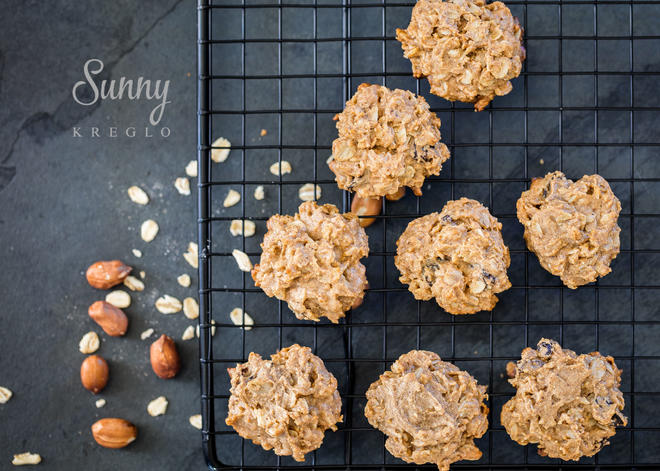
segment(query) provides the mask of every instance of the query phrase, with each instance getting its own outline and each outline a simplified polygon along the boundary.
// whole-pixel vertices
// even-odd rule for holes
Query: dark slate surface
[[[0,468],[7,466],[13,453],[30,450],[44,456],[43,469],[204,469],[199,433],[188,425],[187,418],[199,410],[197,343],[178,341],[185,366],[176,381],[154,378],[147,361],[149,343],[138,338],[148,326],[177,338],[191,322],[180,315],[164,317],[151,306],[165,292],[181,298],[195,291],[175,284],[179,273],[195,274],[180,256],[195,235],[195,198],[178,196],[171,183],[195,154],[195,12],[194,1],[60,2],[24,2],[25,7],[0,19],[0,186],[1,297],[0,384],[14,390],[14,399],[0,407]],[[534,289],[506,291],[492,315],[494,321],[524,321],[545,321],[547,325],[492,327],[492,354],[515,359],[521,348],[542,336],[561,338],[566,347],[615,355],[624,371],[622,390],[653,393],[627,398],[627,415],[635,413],[635,427],[655,427],[659,418],[657,360],[627,360],[632,355],[658,355],[658,325],[559,325],[561,321],[622,321],[635,320],[657,320],[660,292],[655,289],[562,289],[557,279],[542,270],[533,256],[525,258],[521,227],[513,217],[522,182],[468,183],[449,184],[446,178],[477,179],[493,178],[535,177],[561,167],[572,178],[597,171],[609,180],[660,176],[657,148],[647,144],[660,142],[658,112],[619,110],[557,110],[561,100],[565,107],[594,107],[657,106],[657,75],[637,75],[633,80],[616,72],[660,72],[659,40],[636,40],[630,56],[628,6],[598,5],[595,23],[593,5],[564,5],[561,32],[575,37],[599,34],[598,56],[592,39],[564,40],[544,39],[560,32],[557,6],[534,4],[527,8],[528,58],[528,80],[516,79],[512,94],[494,101],[492,138],[500,147],[465,146],[489,142],[489,113],[456,112],[452,121],[447,102],[430,95],[424,80],[418,88],[442,118],[444,140],[458,144],[439,178],[426,185],[420,203],[411,195],[386,207],[389,215],[438,211],[448,198],[466,196],[482,200],[503,223],[505,240],[513,252],[510,276],[515,286],[525,284],[525,266]],[[295,168],[280,192],[267,169],[279,157],[276,149],[233,150],[226,164],[213,166],[215,180],[237,181],[245,174],[266,187],[266,199],[259,203],[251,197],[256,184],[215,186],[213,215],[256,218],[258,234],[244,243],[254,262],[269,214],[296,211],[299,182],[322,179],[323,203],[346,204],[325,163],[335,131],[331,116],[343,107],[344,83],[335,77],[313,78],[287,78],[282,81],[282,107],[307,113],[283,113],[281,141],[278,131],[279,83],[271,78],[246,80],[245,91],[237,80],[216,80],[212,86],[215,109],[263,111],[247,115],[218,115],[213,118],[213,137],[226,136],[236,145],[318,145],[320,150],[286,149],[281,154]],[[489,355],[489,314],[457,318],[455,327],[374,327],[368,322],[451,321],[434,303],[417,304],[407,292],[369,293],[363,306],[352,315],[352,345],[356,380],[351,393],[361,395],[387,364],[368,360],[392,359],[414,347],[430,349],[465,368],[484,383],[492,382],[491,407],[497,430],[479,441],[487,463],[520,463],[525,449],[509,441],[496,416],[511,389],[500,375],[506,361],[478,359]],[[127,337],[104,339],[99,353],[109,360],[112,379],[102,395],[109,404],[96,410],[93,396],[80,386],[78,339],[95,325],[86,317],[87,306],[102,295],[84,282],[83,271],[95,259],[122,258],[147,275],[145,292],[134,294]],[[163,124],[171,129],[171,137],[72,138],[72,125],[89,134],[89,128],[144,126],[153,104],[123,100],[86,108],[72,102],[71,87],[81,78],[83,62],[93,56],[104,60],[109,78],[151,78],[172,81]],[[256,327],[243,337],[234,329],[219,329],[214,344],[215,358],[235,360],[253,350],[265,355],[294,342],[313,345],[336,375],[343,392],[349,389],[344,356],[344,329],[303,323],[282,306],[281,317],[288,328]],[[611,182],[623,204],[622,249],[658,250],[657,217],[635,218],[633,231],[629,213],[658,214],[660,192],[656,182]],[[313,38],[312,9],[246,9],[245,37],[276,39],[280,18],[283,38]],[[635,431],[620,431],[598,458],[604,463],[628,463],[633,450],[638,463],[659,463],[658,431]],[[397,42],[352,41],[351,65],[353,73],[382,73],[381,56],[385,53],[388,72],[410,72]],[[90,436],[89,425],[103,415],[125,417],[138,425],[141,435],[136,443],[119,453],[98,448]],[[370,430],[363,416],[364,399],[355,398],[345,420],[361,430],[353,433],[352,461],[399,463],[383,451],[381,433]],[[215,293],[214,318],[226,324],[228,310],[242,303],[258,324],[279,322],[279,304],[258,292],[245,294]],[[232,436],[218,440],[219,456],[227,462],[261,465],[277,463],[273,454]],[[312,74],[315,70],[313,42],[284,42],[281,49],[283,74]],[[277,74],[279,46],[267,42],[245,45],[246,75]],[[378,222],[368,229],[372,252],[392,251],[409,217]],[[372,288],[401,288],[391,257],[371,256],[366,263]],[[327,41],[316,45],[316,72],[341,75],[345,61],[341,42]],[[252,280],[238,273],[231,257],[213,258],[214,287],[253,288]],[[241,74],[241,45],[213,45],[213,73]],[[213,10],[215,39],[241,38],[241,9]],[[351,26],[354,36],[381,35],[381,9],[355,8]],[[315,29],[318,38],[341,38],[343,27],[340,9],[319,9]],[[634,35],[655,35],[658,5],[635,5],[632,9]],[[328,434],[315,462],[341,464],[347,451],[342,431]],[[637,286],[656,285],[657,253],[636,255],[634,277]],[[600,287],[631,283],[631,254],[621,253]],[[213,251],[226,253],[243,243],[228,237],[226,221],[213,224]],[[408,20],[410,7],[387,7],[385,18],[387,36]],[[158,220],[162,231],[151,245],[139,239],[139,226],[146,217]],[[147,207],[138,207],[126,198],[125,189],[134,183],[143,186],[153,199]],[[161,394],[171,401],[165,417],[149,418],[145,404]],[[243,192],[244,205],[223,209],[221,203],[229,186]],[[408,76],[388,77],[387,86],[417,90],[417,82]],[[215,376],[218,394],[226,394],[227,378],[222,362]],[[604,70],[596,84],[592,74],[556,76],[560,65],[565,72]],[[216,426],[221,429],[227,400],[219,400]],[[377,74],[350,81],[351,92],[362,80],[380,82]],[[529,462],[552,462],[538,457],[530,446]],[[524,21],[524,7],[513,4],[512,11]],[[564,148],[542,146],[560,141],[560,122]],[[140,248],[145,256],[136,260],[129,249]],[[595,140],[622,146],[593,147]],[[519,111],[526,101],[536,111]],[[312,115],[314,101],[323,113]],[[629,145],[634,132],[634,161]],[[525,121],[529,146],[525,154]]]

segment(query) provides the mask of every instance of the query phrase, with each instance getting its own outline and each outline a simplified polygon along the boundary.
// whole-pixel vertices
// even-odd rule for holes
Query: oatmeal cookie
[[[506,5],[498,1],[488,4],[483,0],[418,0],[413,9],[410,23],[407,29],[396,29],[396,37],[401,42],[405,57],[411,61],[414,77],[427,77],[431,88],[431,92],[448,100],[473,103],[476,111],[482,111],[494,97],[508,94],[512,89],[511,80],[520,74],[526,53],[522,43],[523,30]]]
[[[261,287],[267,295],[287,302],[289,307],[299,319],[318,321],[324,316],[335,324],[351,306],[362,299],[367,285],[365,266],[359,260],[368,255],[368,239],[356,216],[351,213],[341,214],[335,206],[330,204],[319,206],[314,202],[304,202],[295,216],[274,215],[267,222],[267,232],[261,245],[263,251],[259,263],[253,267],[252,274],[256,286]]]
[[[519,444],[537,443],[539,455],[566,460],[578,460],[583,456],[593,456],[609,443],[607,439],[615,434],[615,425],[627,425],[627,419],[622,413],[624,406],[623,394],[619,389],[621,372],[616,366],[612,357],[606,357],[597,352],[577,355],[572,350],[564,349],[555,341],[543,338],[539,341],[536,349],[525,348],[517,364],[510,363],[506,370],[514,375],[509,381],[517,390],[515,396],[504,405],[501,414],[501,421],[510,437]]]
[[[336,423],[342,421],[340,397],[335,377],[329,372],[320,358],[312,354],[311,349],[295,344],[272,355],[270,360],[263,360],[259,354],[250,353],[248,361],[228,370],[231,380],[231,394],[228,405],[229,411],[226,424],[233,427],[241,437],[249,439],[266,450],[274,449],[275,454],[282,456],[291,456],[297,461],[304,461],[304,455],[320,447],[327,429],[336,430]]]
[[[439,129],[441,121],[429,108],[428,104],[423,97],[417,97],[411,92],[398,89],[391,90],[383,86],[362,83],[352,98],[346,104],[345,109],[334,117],[339,136],[332,144],[333,157],[328,166],[336,176],[336,182],[340,188],[356,192],[359,197],[370,198],[396,194],[401,188],[410,187],[417,195],[421,195],[421,187],[426,176],[439,174],[443,163],[449,158],[449,151],[446,145],[440,142],[441,136]]]
[[[529,250],[536,253],[542,267],[554,275],[559,276],[565,285],[572,289],[594,281],[599,277],[607,275],[611,271],[610,264],[619,252],[620,245],[619,236],[620,230],[617,221],[621,206],[606,180],[598,175],[588,175],[575,182],[566,178],[563,173],[558,171],[548,174],[543,178],[534,179],[529,190],[523,192],[517,203],[517,215],[519,220],[525,227],[524,236]]]
[[[488,409],[484,402],[488,397],[485,386],[479,386],[474,378],[451,363],[442,361],[438,355],[427,351],[413,350],[403,355],[375,382],[371,384],[366,394],[367,400],[365,415],[371,425],[387,435],[386,448],[392,455],[412,464],[435,463],[441,471],[449,470],[451,463],[462,460],[478,460],[483,453],[474,445],[474,439],[483,436],[488,426]]]
[[[401,274],[400,281],[408,286],[416,299],[428,300],[434,297],[441,308],[452,314],[469,314],[493,309],[498,299],[495,295],[511,287],[506,273],[510,263],[509,250],[503,242],[500,223],[479,202],[466,198],[447,202],[441,213],[433,213],[414,220],[408,226],[397,242],[397,254],[394,261]]]

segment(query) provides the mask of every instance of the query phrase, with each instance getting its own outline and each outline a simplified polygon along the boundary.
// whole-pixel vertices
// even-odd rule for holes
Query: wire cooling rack
[[[434,469],[434,465],[410,466],[392,457],[384,448],[384,435],[370,427],[363,415],[366,388],[401,354],[415,348],[435,351],[488,385],[490,429],[477,443],[484,455],[479,461],[457,463],[453,469],[660,469],[660,284],[657,279],[660,256],[660,93],[660,37],[657,32],[660,2],[521,0],[506,2],[524,27],[528,59],[509,96],[496,98],[484,112],[474,113],[470,104],[450,103],[430,94],[426,80],[416,80],[394,37],[394,28],[407,26],[414,2],[327,0],[268,1],[264,0],[198,0],[198,121],[201,371],[204,449],[211,469],[304,469],[337,470]],[[371,243],[366,272],[371,286],[363,304],[338,325],[298,321],[283,303],[266,297],[235,264],[230,252],[237,247],[257,262],[266,219],[274,213],[294,214],[299,203],[297,189],[310,181],[321,187],[321,201],[349,210],[351,195],[338,189],[326,164],[336,132],[332,118],[363,81],[412,90],[424,96],[443,122],[441,132],[453,155],[438,177],[428,179],[419,198],[409,193],[400,202],[383,202],[383,212],[367,231]],[[629,422],[598,455],[572,464],[537,456],[535,446],[520,447],[509,439],[498,418],[502,405],[514,392],[504,378],[505,364],[545,335],[578,352],[600,351],[613,356],[624,371],[622,385]],[[393,261],[396,240],[411,219],[441,209],[446,201],[463,196],[479,199],[503,224],[503,236],[511,252],[511,289],[503,293],[494,311],[457,317],[446,314],[433,302],[417,302],[400,282]],[[224,422],[229,394],[227,368],[245,360],[251,350],[266,356],[295,342],[312,347],[338,379],[345,418],[337,432],[327,432],[323,445],[303,463],[277,456],[241,439]],[[533,177],[558,169],[571,178],[597,172],[606,177],[624,206],[620,218],[622,250],[612,265],[613,272],[594,284],[570,291],[540,267],[535,256],[526,250],[514,203]],[[230,237],[228,228],[232,219],[254,220],[258,233],[247,239]],[[210,162],[210,144],[222,135],[232,142],[228,161],[218,164]],[[255,326],[247,332],[231,323],[228,312],[240,306],[254,318]],[[267,168],[282,159],[292,163],[293,173],[274,178]],[[222,202],[229,188],[240,192],[241,203],[225,209]],[[252,194],[261,184],[266,198],[257,201]],[[218,332],[211,336],[212,319]]]

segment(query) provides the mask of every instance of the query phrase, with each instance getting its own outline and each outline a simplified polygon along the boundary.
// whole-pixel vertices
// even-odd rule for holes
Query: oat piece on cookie
[[[627,419],[622,413],[624,406],[623,394],[619,389],[621,372],[616,366],[612,357],[606,357],[597,352],[578,355],[569,349],[564,349],[555,341],[543,338],[539,341],[536,349],[525,348],[518,363],[506,368],[514,375],[509,381],[517,390],[516,395],[504,405],[501,414],[501,421],[512,439],[522,445],[537,443],[539,455],[566,460],[578,460],[584,456],[593,456],[608,444],[608,438],[614,435],[616,426],[627,424]]]
[[[353,191],[361,198],[372,198],[396,194],[401,188],[410,187],[417,195],[421,195],[421,187],[426,177],[439,174],[443,164],[450,156],[447,146],[441,142],[440,120],[430,109],[424,98],[416,96],[411,92],[398,89],[391,90],[383,86],[362,83],[352,98],[346,104],[345,109],[334,117],[339,136],[332,144],[333,157],[329,163],[330,169],[334,172],[338,186],[342,189]]]
[[[440,307],[452,314],[470,314],[485,310],[492,310],[497,302],[496,294],[506,290],[511,286],[507,276],[507,269],[510,263],[509,251],[502,238],[501,225],[480,202],[466,198],[447,202],[441,213],[433,213],[414,220],[408,226],[397,242],[397,254],[394,262],[401,273],[400,281],[408,286],[416,299],[425,300],[435,298]]]
[[[427,77],[431,88],[431,92],[448,100],[473,103],[476,111],[482,111],[494,97],[508,94],[512,89],[511,80],[520,74],[526,53],[522,43],[523,30],[504,3],[498,1],[488,4],[483,0],[419,0],[414,7],[408,29],[396,29],[397,39],[401,42],[405,57],[411,61],[414,77]]]
[[[392,455],[412,464],[435,463],[441,471],[449,470],[451,463],[462,460],[478,460],[482,453],[474,444],[474,439],[483,436],[488,426],[488,409],[484,402],[488,398],[485,386],[479,386],[474,378],[451,363],[442,361],[438,355],[427,351],[413,350],[401,356],[376,382],[372,383],[366,394],[367,400],[365,414],[370,424],[387,435],[386,448]]]
[[[327,370],[322,360],[313,354],[310,348],[295,344],[272,355],[270,360],[264,360],[259,354],[250,353],[248,361],[228,370],[231,380],[231,394],[228,406],[229,412],[226,423],[234,428],[241,437],[248,439],[268,450],[273,449],[276,454],[282,456],[291,456],[297,461],[304,461],[304,455],[320,447],[327,429],[336,430],[336,423],[342,420],[340,398],[335,377]]]
[[[325,316],[335,324],[352,305],[363,298],[367,284],[365,267],[359,260],[369,254],[368,239],[356,216],[351,213],[341,214],[334,205],[328,204],[320,206],[313,202],[306,202],[300,205],[298,213],[294,216],[274,215],[267,222],[267,232],[261,245],[263,251],[259,262],[252,271],[253,280],[267,295],[287,302],[289,307],[299,319],[318,321]]]
[[[519,220],[525,227],[524,236],[529,250],[535,252],[542,267],[554,275],[559,276],[565,285],[572,289],[594,281],[599,277],[607,275],[611,271],[610,264],[619,252],[620,244],[619,236],[620,230],[617,221],[622,206],[605,179],[598,175],[587,175],[575,182],[566,178],[563,173],[557,171],[548,174],[543,178],[534,179],[529,190],[523,192],[517,203],[517,215]]]

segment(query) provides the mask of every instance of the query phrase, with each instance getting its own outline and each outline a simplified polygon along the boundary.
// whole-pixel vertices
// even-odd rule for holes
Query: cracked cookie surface
[[[439,174],[443,164],[449,157],[449,149],[441,142],[440,119],[432,112],[424,98],[416,96],[411,92],[398,89],[391,90],[383,86],[363,83],[346,105],[343,111],[334,117],[339,136],[332,144],[333,155],[329,165],[336,178],[339,188],[355,192],[359,197],[370,198],[396,194],[400,188],[411,187],[416,195],[421,195],[421,187],[426,177]]]
[[[443,361],[433,352],[414,350],[401,356],[378,380],[371,384],[366,394],[367,400],[365,415],[371,425],[387,435],[386,448],[392,455],[412,464],[435,463],[441,471],[449,470],[450,464],[456,461],[480,459],[482,453],[474,443],[474,439],[483,436],[488,426],[488,409],[484,402],[488,398],[485,386],[479,386],[474,378],[454,365]]]
[[[320,447],[327,429],[336,430],[336,423],[342,420],[340,398],[335,377],[327,370],[322,360],[313,354],[310,348],[295,344],[272,355],[270,360],[264,360],[259,354],[250,353],[248,361],[228,370],[231,381],[231,394],[228,407],[229,411],[226,423],[234,428],[241,437],[249,439],[266,450],[273,449],[276,454],[282,456],[291,456],[297,461],[304,461],[304,455]]]
[[[419,0],[414,6],[408,29],[396,29],[396,37],[401,43],[404,54],[411,62],[414,77],[427,77],[431,88],[431,92],[448,100],[473,103],[477,111],[483,110],[494,97],[508,94],[512,89],[511,80],[520,74],[526,54],[522,42],[523,30],[504,3],[498,1],[488,4],[483,0]]]
[[[507,269],[510,263],[509,251],[502,239],[501,225],[480,202],[466,198],[447,202],[441,213],[433,213],[411,221],[397,242],[397,252],[395,263],[401,274],[400,281],[408,286],[416,299],[425,300],[435,298],[440,307],[452,314],[470,314],[485,310],[492,310],[497,302],[496,294],[508,289],[511,285],[507,276]]]
[[[259,263],[252,269],[252,276],[255,282],[267,295],[287,302],[289,307],[299,319],[318,321],[325,316],[335,324],[353,304],[362,299],[367,285],[366,270],[360,259],[367,256],[369,251],[367,234],[360,225],[357,217],[351,213],[341,214],[334,205],[328,204],[320,206],[313,202],[304,202],[295,216],[273,215],[267,222],[267,232],[261,245],[263,251]]]
[[[529,190],[523,192],[517,203],[517,217],[524,227],[524,238],[530,251],[535,252],[542,267],[554,275],[559,276],[564,284],[572,289],[591,282],[611,272],[610,263],[618,255],[620,246],[618,219],[621,206],[606,180],[599,175],[586,175],[575,182],[566,178],[563,173],[557,171],[548,174],[543,178],[534,179]]]
[[[545,338],[539,341],[536,349],[526,348],[522,351],[521,359],[516,364],[508,363],[507,370],[513,378],[508,381],[517,389],[515,396],[504,405],[501,414],[501,421],[512,439],[522,445],[537,443],[539,455],[566,460],[578,460],[583,456],[593,456],[609,443],[607,439],[615,434],[615,425],[627,425],[627,419],[622,413],[624,406],[623,393],[619,390],[621,373],[610,356],[606,357],[597,352],[577,355],[572,350],[564,349],[556,342]]]

